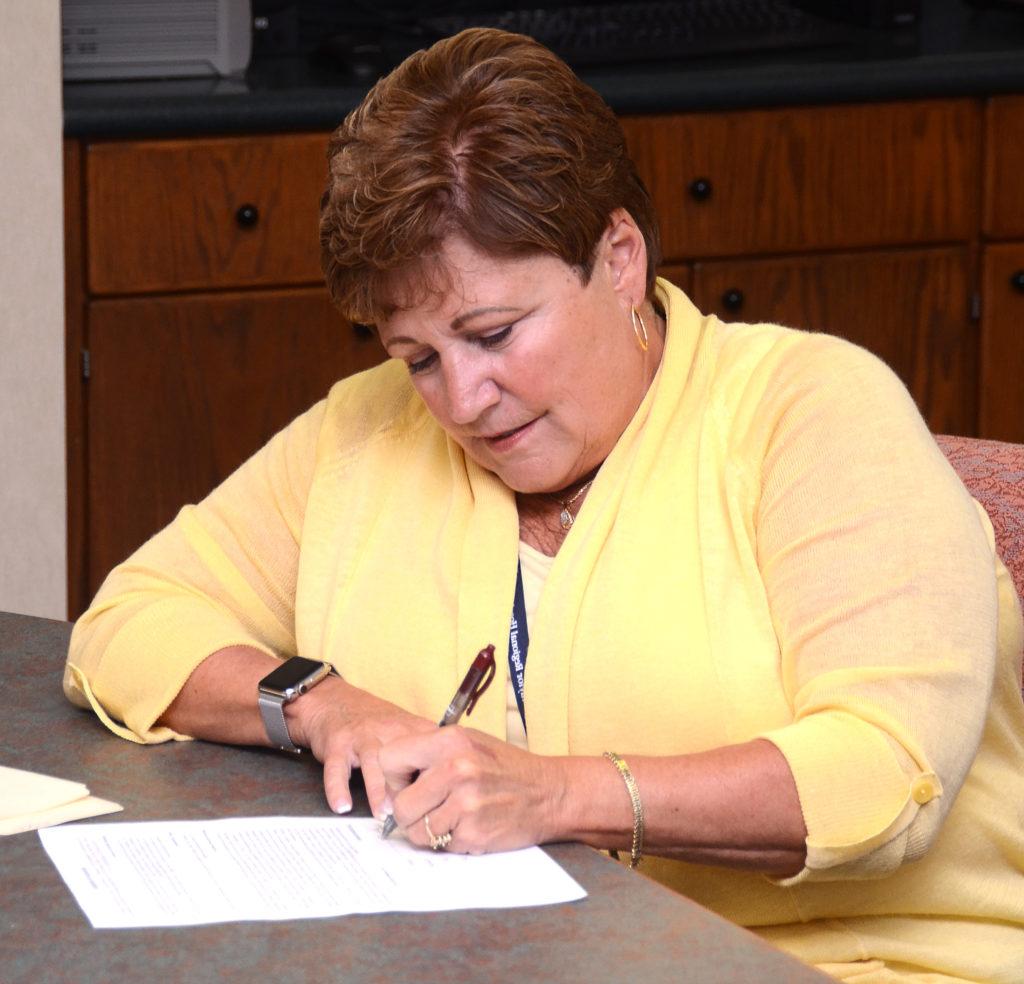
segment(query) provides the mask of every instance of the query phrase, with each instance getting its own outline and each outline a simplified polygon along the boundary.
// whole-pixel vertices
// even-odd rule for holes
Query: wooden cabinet
[[[680,283],[687,277],[696,306],[728,320],[766,321],[837,334],[876,352],[903,378],[933,430],[970,435],[976,431],[978,343],[972,316],[973,241],[978,225],[977,203],[981,157],[981,107],[972,99],[639,117],[624,121],[630,148],[657,204],[661,224],[666,275]]]
[[[986,142],[987,146],[986,177],[984,192],[984,229],[986,236],[994,239],[1013,238],[1024,239],[1024,143],[1024,96],[994,97],[986,107]]]
[[[767,321],[837,334],[876,353],[903,379],[935,432],[963,433],[972,420],[975,399],[976,357],[973,333],[969,332],[970,258],[966,247],[789,257],[746,261],[723,261],[695,264],[692,298],[701,310],[720,312],[733,320]]]
[[[172,519],[183,504],[199,500],[294,417],[324,396],[335,380],[379,362],[385,355],[375,338],[357,332],[331,307],[319,270],[317,216],[326,170],[326,134],[69,145],[66,161],[68,229],[69,608],[72,617],[83,611],[109,569]]]
[[[322,396],[338,378],[374,365],[382,355],[376,340],[354,338],[331,305],[323,288],[100,300],[91,305],[89,317],[88,445],[88,584],[97,587],[111,567],[136,546],[173,519],[182,504],[200,499],[295,416]]]
[[[994,98],[988,105],[986,115],[986,144],[988,153],[984,192],[984,244],[982,260],[981,325],[981,352],[979,429],[983,436],[1024,443],[1024,96]]]
[[[984,436],[1007,441],[1024,442],[1024,240],[1017,242],[986,245],[983,258],[982,331],[980,385],[979,430]]]
[[[304,134],[288,136],[97,143],[86,145],[84,161],[89,292],[99,295],[319,282],[320,274],[317,231],[320,195],[326,180],[326,134]]]
[[[657,204],[665,260],[767,254],[967,240],[974,224],[980,125],[978,107],[970,101],[928,101],[871,106],[850,106],[637,117],[624,122],[630,150]]]
[[[108,569],[174,516],[181,504],[198,499],[340,377],[383,358],[376,340],[359,337],[328,305],[319,269],[317,213],[326,174],[326,133],[170,140],[68,142],[66,156],[70,613],[82,611]],[[1024,440],[1024,194],[1024,96],[988,101],[966,99],[627,117],[623,122],[630,148],[660,212],[665,274],[682,286],[703,310],[734,320],[777,322],[841,335],[878,353],[904,379],[933,430]]]

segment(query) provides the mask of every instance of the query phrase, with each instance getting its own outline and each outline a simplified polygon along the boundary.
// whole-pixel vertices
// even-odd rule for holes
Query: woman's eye
[[[512,325],[509,325],[491,334],[487,335],[478,336],[478,341],[481,346],[485,348],[495,347],[506,339],[510,334],[512,330]]]
[[[436,353],[432,353],[422,359],[408,363],[408,371],[413,375],[420,373],[430,368],[433,364],[437,357]]]

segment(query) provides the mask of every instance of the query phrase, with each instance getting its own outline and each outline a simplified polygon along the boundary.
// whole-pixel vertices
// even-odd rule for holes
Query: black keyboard
[[[827,46],[849,41],[850,30],[803,11],[784,0],[644,0],[632,3],[588,3],[531,7],[525,4],[511,10],[420,16],[419,26],[441,38],[472,26],[493,27],[528,35],[550,48],[573,66],[589,66],[701,56]]]

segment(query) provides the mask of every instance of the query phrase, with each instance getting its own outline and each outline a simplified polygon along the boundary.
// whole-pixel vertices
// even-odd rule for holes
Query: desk
[[[150,978],[175,982],[260,982],[339,981],[431,984],[443,980],[469,984],[475,981],[642,982],[780,982],[820,984],[828,979],[701,907],[582,845],[554,845],[547,850],[590,893],[585,900],[553,907],[340,917],[327,919],[138,930],[92,930],[43,850],[36,833],[0,837],[0,975],[4,982],[114,982]],[[269,751],[187,742],[141,747],[114,737],[90,714],[76,709],[63,699],[60,683],[70,624],[0,613],[0,660],[4,711],[0,718],[0,763],[86,782],[94,794],[122,803],[125,811],[100,820],[206,819],[234,815],[327,815],[317,763],[309,757],[294,759]]]

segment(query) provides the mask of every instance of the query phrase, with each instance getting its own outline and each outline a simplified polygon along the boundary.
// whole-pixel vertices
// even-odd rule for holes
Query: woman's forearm
[[[675,758],[623,755],[636,781],[644,810],[644,853],[682,859],[690,862],[758,870],[782,876],[798,873],[804,863],[806,830],[794,781],[786,760],[774,745],[763,739]],[[575,839],[594,846],[630,851],[634,816],[627,788],[613,764],[602,758],[566,758],[559,761],[566,781],[558,810],[559,838]]]
[[[258,708],[258,686],[260,680],[280,665],[280,661],[260,650],[243,645],[222,649],[212,654],[196,667],[177,696],[157,722],[185,735],[222,743],[266,746],[270,744]],[[285,719],[293,741],[299,746],[309,746],[305,724],[309,714],[324,700],[339,700],[345,686],[339,678],[330,677],[303,696],[302,700],[285,705]]]

